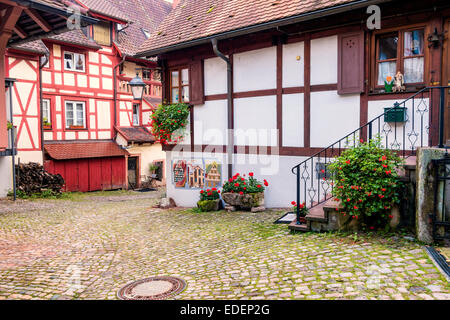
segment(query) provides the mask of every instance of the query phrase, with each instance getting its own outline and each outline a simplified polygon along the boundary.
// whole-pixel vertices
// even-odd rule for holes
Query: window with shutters
[[[170,70],[170,103],[189,103],[189,70],[186,66],[181,68],[173,69]]]
[[[106,21],[102,21],[92,26],[94,27],[93,28],[93,35],[94,39],[98,44],[106,46],[111,46],[111,23]]]
[[[378,33],[373,36],[372,42],[373,46],[372,55],[372,69],[371,88],[375,91],[384,88],[384,82],[388,79],[394,79],[395,75],[399,71],[403,74],[405,86],[410,87],[420,87],[424,85],[425,81],[424,77],[425,73],[425,56],[424,33],[425,35],[424,27],[410,27],[382,33]]]

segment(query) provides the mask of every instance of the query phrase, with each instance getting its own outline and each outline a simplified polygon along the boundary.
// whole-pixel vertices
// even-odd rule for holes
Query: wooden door
[[[449,37],[450,33],[450,18],[445,23],[445,34],[443,58],[443,77],[442,86],[450,86],[450,41]],[[450,146],[450,88],[446,92],[446,98],[444,116],[444,142],[448,146]]]
[[[137,187],[138,183],[138,177],[137,173],[138,167],[138,157],[129,157],[128,160],[128,181],[129,187],[133,189]]]

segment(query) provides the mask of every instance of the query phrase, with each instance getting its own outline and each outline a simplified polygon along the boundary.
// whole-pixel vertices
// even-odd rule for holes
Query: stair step
[[[415,170],[416,168],[416,156],[411,156],[406,158],[405,159],[405,163],[404,165],[405,169],[411,170]]]
[[[296,224],[296,220],[295,220],[291,222],[288,227],[290,230],[306,232],[309,231],[307,224],[299,224],[301,225]]]

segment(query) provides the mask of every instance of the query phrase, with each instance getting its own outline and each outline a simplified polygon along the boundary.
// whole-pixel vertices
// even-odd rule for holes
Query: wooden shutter
[[[364,32],[361,31],[343,34],[339,34],[338,39],[338,93],[341,94],[360,93],[364,91]]]
[[[99,22],[99,23],[93,26],[94,30],[94,39],[98,44],[107,46],[111,45],[111,32],[110,34],[111,28],[111,24],[108,22]]]
[[[197,60],[199,61],[194,61],[190,63],[189,68],[189,83],[190,103],[194,105],[204,104],[204,79],[203,64],[203,60]]]

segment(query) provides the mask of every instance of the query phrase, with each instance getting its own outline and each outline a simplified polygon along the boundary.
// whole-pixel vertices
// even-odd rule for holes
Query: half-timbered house
[[[144,1],[140,0],[107,1],[87,0],[75,0],[74,2],[99,23],[52,36],[17,47],[9,48],[6,58],[7,75],[17,79],[13,104],[17,130],[18,161],[25,162],[32,161],[42,163],[49,172],[61,174],[65,178],[67,191],[89,191],[136,187],[150,175],[149,166],[156,163],[164,167],[165,157],[160,145],[156,143],[148,128],[151,110],[161,102],[161,84],[156,62],[148,59],[133,57],[139,45],[145,41],[171,9],[171,5],[163,0]],[[136,75],[140,76],[146,84],[143,100],[134,100],[128,83]]]
[[[443,141],[439,130],[446,128],[444,139],[450,139],[448,121],[445,127],[439,124],[439,119],[449,119],[448,106],[444,114],[439,115],[439,100],[447,98],[448,90],[428,88],[448,84],[450,71],[448,34],[450,25],[450,9],[448,1],[432,1],[322,0],[224,1],[182,0],[144,44],[136,57],[157,57],[163,69],[163,99],[166,103],[185,102],[191,104],[190,129],[182,142],[165,146],[167,163],[175,164],[193,159],[210,159],[223,164],[222,181],[236,173],[254,172],[259,177],[267,179],[270,184],[265,193],[266,205],[270,207],[286,207],[296,198],[297,182],[305,185],[300,196],[301,201],[309,201],[322,191],[320,164],[327,163],[332,155],[346,146],[333,143],[353,132],[351,139],[366,139],[379,133],[387,147],[400,149],[411,154],[419,146],[436,145]],[[167,194],[180,205],[193,206],[198,199],[198,190],[175,182],[171,166],[167,166]],[[384,112],[384,108],[392,108],[397,101],[406,111],[405,119],[394,122],[382,117],[366,125],[371,120]],[[405,87],[401,92],[388,92],[384,85],[385,80],[395,76],[399,70],[403,74]],[[310,159],[303,167],[295,166]],[[319,157],[308,158],[319,152]]]

